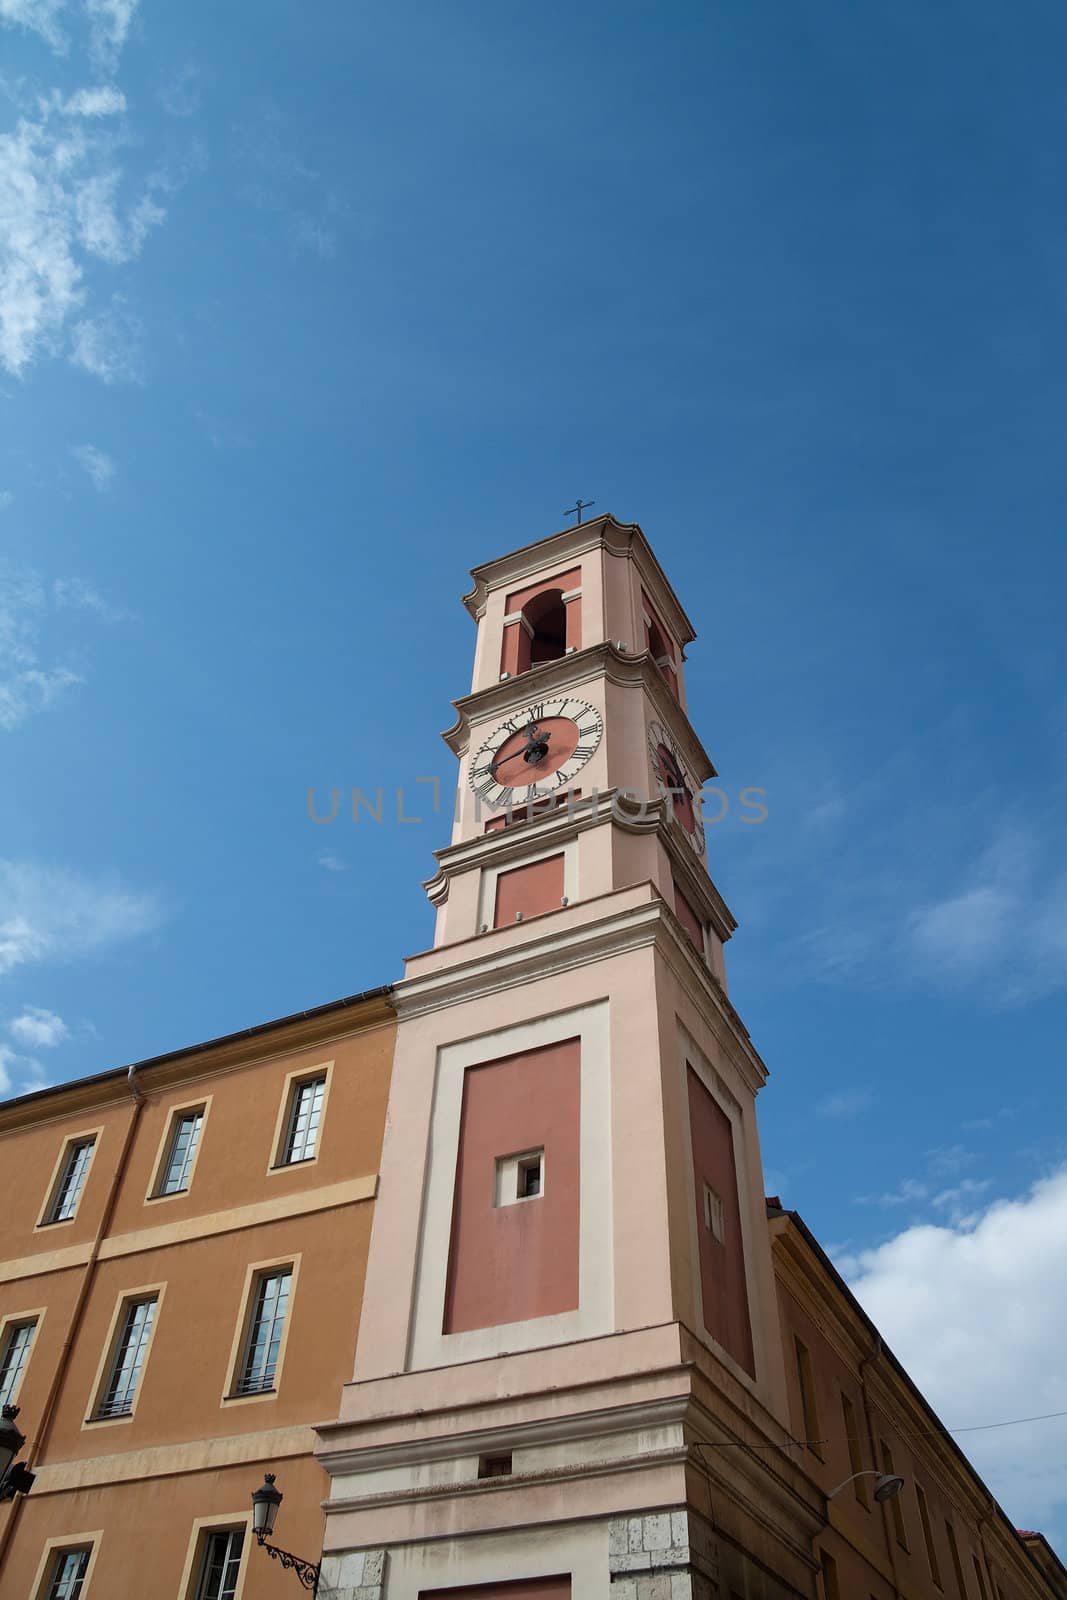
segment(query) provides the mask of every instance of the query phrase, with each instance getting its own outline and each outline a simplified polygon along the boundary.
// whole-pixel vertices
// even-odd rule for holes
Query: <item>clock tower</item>
[[[464,603],[478,627],[472,683],[444,737],[459,766],[453,834],[425,888],[437,912],[433,947],[409,959],[395,993],[399,1027],[355,1367],[336,1421],[319,1427],[318,1455],[331,1477],[320,1593],[358,1600],[776,1600],[815,1593],[810,1541],[819,1521],[805,1477],[793,1463],[754,1106],[766,1071],[727,995],[723,950],[736,925],[709,874],[699,792],[715,771],[686,714],[685,651],[695,632],[640,528],[604,515],[478,567]]]

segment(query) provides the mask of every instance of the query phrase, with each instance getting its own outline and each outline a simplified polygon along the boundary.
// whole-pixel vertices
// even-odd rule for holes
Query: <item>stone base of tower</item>
[[[546,1350],[519,1353],[430,1373],[412,1373],[346,1385],[341,1420],[320,1428],[319,1458],[331,1476],[320,1596],[333,1600],[612,1600],[809,1600],[816,1594],[813,1540],[825,1521],[819,1499],[789,1447],[789,1437],[752,1392],[705,1345],[677,1323]]]
[[[723,1546],[713,1525],[692,1507],[679,1506],[549,1530],[522,1530],[477,1541],[473,1539],[326,1555],[318,1591],[320,1600],[417,1600],[430,1591],[436,1598],[444,1587],[459,1600],[495,1600],[520,1585],[520,1600],[623,1600],[740,1600],[774,1600],[799,1593],[761,1572],[747,1572],[745,1553]],[[500,1582],[484,1576],[493,1570]]]

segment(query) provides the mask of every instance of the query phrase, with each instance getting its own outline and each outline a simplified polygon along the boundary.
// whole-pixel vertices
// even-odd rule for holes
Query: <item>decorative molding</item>
[[[432,972],[423,977],[403,979],[395,992],[399,1018],[405,1019],[542,978],[550,977],[578,966],[654,942],[662,904],[659,900],[576,927],[557,929],[513,947],[501,949],[492,932],[466,943],[475,944],[479,954],[443,970]],[[511,930],[492,930],[498,935]]]
[[[104,1238],[100,1246],[99,1260],[116,1259],[189,1241],[256,1227],[274,1221],[321,1212],[375,1199],[379,1175],[373,1173],[315,1189],[280,1195],[229,1210],[194,1216]],[[0,1263],[0,1282],[9,1282],[86,1265],[91,1257],[92,1242]]]
[[[299,1425],[274,1429],[252,1431],[234,1435],[132,1449],[119,1453],[37,1465],[34,1495],[80,1490],[97,1486],[205,1471],[218,1471],[234,1465],[270,1461],[279,1457],[312,1456],[315,1437],[312,1426]]]
[[[603,677],[616,686],[642,685],[652,701],[656,716],[667,725],[702,783],[718,773],[688,718],[686,711],[670,691],[648,651],[633,652],[619,649],[612,641],[605,641],[571,652],[555,660],[533,666],[524,672],[498,681],[453,701],[457,719],[440,735],[456,757],[461,760],[470,746],[473,729],[483,722],[499,720],[517,705],[561,691],[572,691]]]
[[[602,548],[612,555],[635,560],[652,599],[657,602],[683,647],[696,638],[696,632],[639,524],[620,524],[610,512],[524,546],[472,569],[473,588],[461,598],[476,623],[484,614],[489,591],[500,587],[515,588],[525,578],[537,576],[548,567],[573,563],[576,558],[590,551]]]
[[[434,1438],[412,1438],[402,1443],[364,1447],[320,1447],[318,1458],[333,1478],[355,1473],[423,1465],[492,1453],[556,1444],[588,1442],[630,1432],[645,1432],[683,1422],[690,1403],[688,1394],[682,1392],[657,1400],[618,1404],[599,1410],[581,1410],[568,1414],[506,1425],[450,1431]],[[508,1482],[507,1480],[479,1480],[479,1484]],[[526,1404],[529,1396],[518,1397]]]
[[[254,1063],[260,1065],[330,1041],[371,1032],[396,1022],[389,995],[373,994],[365,998],[358,997],[349,1005],[338,1003],[270,1023],[255,1026],[238,1033],[134,1064],[138,1085],[148,1097],[180,1084],[190,1084]],[[0,1133],[27,1126],[41,1126],[110,1104],[128,1105],[131,1097],[126,1066],[114,1071],[63,1085],[0,1106]]]
[[[506,628],[516,624],[521,626],[531,640],[535,634],[535,629],[522,612],[505,614],[502,625]]]

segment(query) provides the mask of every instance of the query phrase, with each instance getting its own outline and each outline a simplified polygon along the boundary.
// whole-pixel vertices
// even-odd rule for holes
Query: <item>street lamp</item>
[[[15,1458],[25,1443],[25,1438],[15,1420],[18,1415],[19,1407],[5,1404],[0,1411],[0,1501],[12,1500],[17,1493],[28,1494],[35,1480],[35,1475],[23,1462],[16,1462]]]
[[[275,1474],[267,1473],[261,1486],[251,1494],[253,1509],[253,1531],[259,1545],[274,1559],[279,1560],[283,1568],[294,1570],[299,1580],[313,1595],[317,1595],[321,1563],[310,1563],[268,1542],[273,1531],[277,1515],[283,1496],[275,1487]]]
[[[896,1498],[904,1487],[905,1480],[898,1475],[878,1472],[870,1469],[853,1474],[831,1491],[827,1498],[832,1499],[846,1486],[860,1476],[876,1476],[876,1483],[873,1493],[875,1501],[883,1502]]]

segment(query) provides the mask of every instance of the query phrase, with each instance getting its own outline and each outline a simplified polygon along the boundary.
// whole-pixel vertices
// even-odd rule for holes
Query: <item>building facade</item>
[[[0,1220],[0,1399],[18,1405],[25,1460],[37,1475],[31,1492],[0,1506],[0,1593],[12,1600],[98,1600],[102,1597],[288,1595],[295,1579],[250,1546],[250,1494],[272,1470],[285,1482],[284,1528],[295,1549],[317,1557],[322,1537],[323,1473],[314,1458],[312,1423],[336,1410],[337,1390],[352,1368],[395,1031],[387,991],[360,997],[140,1066],[36,1094],[0,1107],[5,1203]]]
[[[271,1471],[285,1495],[278,1542],[321,1564],[317,1593],[338,1600],[1045,1600],[1062,1593],[1053,1554],[1019,1537],[904,1374],[798,1217],[765,1199],[755,1105],[767,1072],[728,996],[724,950],[736,924],[709,874],[699,794],[715,770],[687,716],[684,660],[695,631],[640,529],[604,516],[478,567],[465,602],[477,629],[472,683],[445,738],[459,768],[455,827],[425,888],[436,911],[435,939],[392,987],[139,1067],[0,1107],[0,1131],[13,1201],[0,1245],[0,1383],[21,1407],[36,1484],[0,1510],[0,1592],[33,1600],[122,1600],[146,1594],[205,1600],[293,1594],[297,1577],[254,1547],[249,1492]]]

